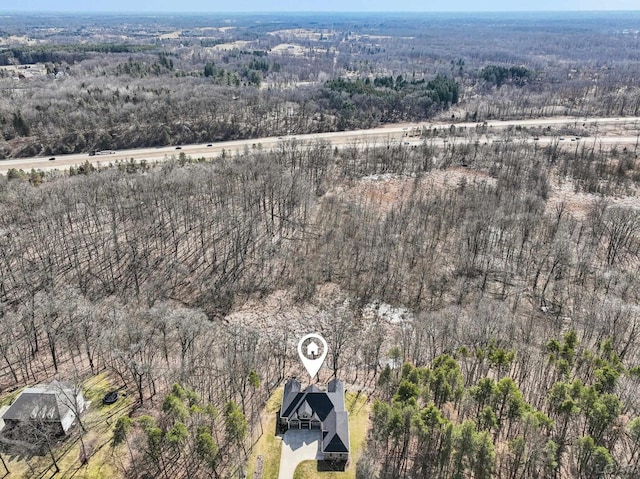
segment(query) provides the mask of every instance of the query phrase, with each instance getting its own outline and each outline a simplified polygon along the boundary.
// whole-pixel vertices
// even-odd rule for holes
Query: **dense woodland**
[[[521,143],[356,144],[337,150],[322,141],[307,147],[285,139],[271,152],[259,148],[208,162],[184,156],[159,165],[122,164],[116,167],[0,177],[0,385],[4,391],[53,377],[77,379],[105,371],[136,398],[135,410],[114,424],[111,447],[120,452],[122,477],[237,477],[260,430],[258,416],[271,392],[299,370],[295,349],[299,331],[312,326],[328,340],[330,352],[322,375],[343,377],[350,389],[366,393],[372,405],[371,425],[363,458],[354,466],[362,478],[634,478],[640,473],[640,325],[638,321],[640,226],[637,196],[640,168],[635,151],[596,148],[582,141],[571,148]],[[638,34],[627,30],[625,19],[585,15],[565,30],[562,18],[504,19],[505,39],[491,36],[499,18],[343,18],[324,28],[326,39],[309,40],[303,56],[274,55],[268,49],[290,38],[271,24],[211,32],[209,41],[190,34],[160,42],[131,34],[131,44],[94,49],[71,44],[67,34],[49,33],[47,48],[29,53],[24,46],[3,53],[6,64],[38,54],[52,71],[38,78],[18,80],[5,73],[0,108],[5,156],[147,145],[355,127],[435,115],[481,118],[576,113],[630,115],[639,113]],[[37,26],[2,20],[1,29],[10,34],[46,35]],[[241,50],[211,51],[216,41],[249,41]],[[242,71],[251,64],[271,86],[260,89]],[[101,28],[84,19],[86,31],[116,29],[117,21]],[[534,53],[509,48],[527,38]],[[381,312],[388,305],[403,313],[391,320]],[[327,60],[313,49],[321,42],[331,54]],[[205,20],[190,18],[191,28],[205,28]],[[317,83],[291,89],[299,80]]]
[[[140,408],[163,407],[160,425],[141,422],[140,431],[157,434],[158,445],[145,439],[135,451],[154,446],[159,452],[133,460],[129,473],[175,467],[170,473],[214,469],[222,476],[238,464],[229,457],[241,457],[245,446],[234,427],[246,434],[268,392],[295,366],[295,327],[285,317],[294,317],[296,303],[317,312],[305,320],[319,328],[331,344],[328,368],[371,394],[375,401],[369,450],[358,470],[383,477],[455,477],[521,477],[600,477],[594,461],[621,477],[633,477],[636,470],[638,327],[636,313],[639,290],[634,265],[638,262],[640,221],[636,209],[615,205],[604,193],[579,206],[553,201],[553,183],[568,182],[585,195],[604,160],[586,148],[575,154],[506,143],[481,147],[474,156],[464,149],[366,147],[336,153],[320,144],[308,150],[285,142],[277,153],[256,152],[211,163],[174,163],[132,172],[112,169],[47,181],[39,186],[15,179],[2,185],[2,353],[5,385],[20,385],[59,372],[81,374],[108,369],[137,395]],[[284,289],[290,301],[268,327],[244,324],[229,314]],[[600,178],[613,191],[635,191],[637,161],[622,171],[610,165]],[[401,327],[363,314],[370,305],[382,301],[408,310]],[[202,403],[202,413],[174,412],[162,398],[176,381],[193,392],[177,394],[173,402]],[[185,463],[160,460],[176,453],[169,433],[176,423],[190,425],[180,450]],[[212,435],[217,452],[207,459],[197,453],[198,432]],[[402,193],[394,200],[375,193],[387,181],[397,182]],[[437,184],[437,175],[460,170],[468,173],[449,186]],[[378,368],[390,358],[411,363],[401,369]],[[226,418],[233,413],[243,419],[238,426]],[[329,296],[320,292],[329,285],[338,292]],[[469,168],[452,167],[464,159]]]

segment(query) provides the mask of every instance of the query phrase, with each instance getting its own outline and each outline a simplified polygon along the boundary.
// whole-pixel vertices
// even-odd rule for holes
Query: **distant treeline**
[[[63,62],[70,63],[83,60],[89,57],[91,53],[135,53],[147,51],[157,47],[150,45],[141,45],[110,43],[104,44],[85,44],[63,45],[50,45],[33,47],[29,46],[4,49],[0,49],[0,65],[44,63],[48,62],[55,63],[59,63]]]

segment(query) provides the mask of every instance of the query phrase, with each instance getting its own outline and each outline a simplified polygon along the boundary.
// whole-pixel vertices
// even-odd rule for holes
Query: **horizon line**
[[[509,14],[520,13],[524,14],[539,13],[640,13],[640,8],[636,9],[581,9],[559,10],[399,10],[395,11],[389,10],[346,10],[342,11],[332,10],[275,10],[263,11],[191,10],[133,10],[129,11],[115,10],[30,10],[0,10],[0,15],[21,14],[106,14],[181,14],[218,14],[254,15],[295,14],[414,14],[418,13],[433,14],[465,14],[488,13],[502,13]]]

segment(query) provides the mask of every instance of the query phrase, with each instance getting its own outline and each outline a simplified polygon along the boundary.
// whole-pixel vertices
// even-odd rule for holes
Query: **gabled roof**
[[[283,399],[280,415],[281,419],[295,420],[304,417],[322,422],[323,438],[323,452],[349,452],[349,441],[348,414],[345,410],[344,403],[344,385],[340,380],[334,379],[328,385],[328,390],[324,391],[312,384],[302,391],[300,383],[293,378],[285,384]]]
[[[45,392],[34,392],[26,390],[14,402],[4,415],[2,420],[35,421],[43,421],[47,422],[56,421],[60,421],[61,416],[56,398],[55,393]]]
[[[311,386],[303,391],[291,396],[290,398],[284,397],[280,415],[283,418],[289,418],[294,412],[298,411],[305,401],[311,409],[312,412],[316,413],[321,421],[324,421],[327,416],[335,407],[328,393],[320,390],[316,386]]]
[[[306,399],[298,409],[298,415],[303,418],[311,418],[312,415],[315,414],[314,412]]]
[[[26,388],[16,399],[2,417],[3,420],[29,421],[58,422],[70,412],[73,412],[75,398],[78,393],[74,387],[56,381],[52,381],[49,385],[29,388]]]
[[[328,382],[328,391],[331,392],[335,392],[339,391],[344,392],[344,383],[336,378],[333,379]]]
[[[349,452],[349,446],[348,415],[346,411],[337,411],[327,419],[331,422],[326,426],[327,432],[324,436],[323,441],[323,452]]]
[[[333,401],[335,405],[336,410],[345,410],[344,397],[345,392],[344,389],[344,383],[337,379],[332,379],[328,384],[328,392],[332,394]]]
[[[281,411],[281,416],[283,416],[282,412],[288,409],[297,396],[301,389],[301,383],[294,379],[289,379],[285,384],[283,397],[283,401]]]

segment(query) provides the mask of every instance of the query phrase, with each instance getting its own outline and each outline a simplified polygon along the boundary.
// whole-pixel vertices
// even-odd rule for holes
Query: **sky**
[[[426,12],[449,11],[453,12],[506,11],[560,11],[583,10],[640,10],[640,0],[450,0],[446,1],[438,0],[238,0],[234,1],[226,0],[20,0],[0,0],[0,11],[55,12],[283,12],[320,11],[353,12],[391,11],[402,12],[422,11]]]

